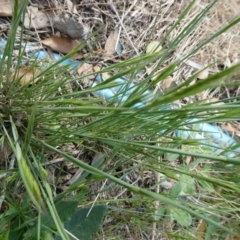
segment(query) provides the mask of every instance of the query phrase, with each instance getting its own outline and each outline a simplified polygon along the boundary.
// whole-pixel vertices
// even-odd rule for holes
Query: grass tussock
[[[0,239],[195,239],[237,239],[239,235],[239,207],[240,188],[239,145],[237,139],[239,115],[238,83],[237,78],[240,66],[235,60],[236,54],[227,56],[232,64],[227,65],[220,49],[236,37],[232,35],[239,23],[239,18],[229,21],[230,16],[238,13],[227,4],[222,5],[217,1],[178,1],[175,5],[168,0],[161,4],[152,0],[147,3],[134,1],[127,10],[122,2],[108,1],[101,3],[76,5],[76,11],[86,17],[98,9],[105,13],[103,20],[110,20],[107,33],[115,27],[117,21],[120,29],[118,38],[124,49],[110,58],[103,53],[96,56],[104,42],[104,28],[98,28],[99,14],[88,24],[96,31],[84,37],[78,46],[61,58],[53,58],[59,54],[44,49],[39,42],[48,34],[38,31],[38,50],[33,44],[31,31],[23,27],[28,2],[24,1],[20,7],[15,3],[9,31],[1,48],[0,75],[1,100],[0,111],[0,170],[1,186]],[[219,15],[215,11],[226,6],[229,10],[223,25],[218,25]],[[211,130],[206,130],[207,125],[222,129],[217,138],[212,137]],[[93,70],[87,72],[82,67],[86,62]],[[79,64],[76,53],[83,63],[76,67],[68,64]],[[53,6],[60,11],[60,2]],[[44,57],[36,55],[40,50]],[[131,13],[132,21],[126,18]],[[64,62],[74,57],[73,62]]]

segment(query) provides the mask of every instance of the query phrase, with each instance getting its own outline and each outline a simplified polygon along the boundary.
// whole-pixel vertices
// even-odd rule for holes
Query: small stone
[[[160,186],[165,189],[167,189],[167,190],[172,188],[173,186],[173,184],[171,182],[167,181],[162,181],[164,182],[160,183]]]

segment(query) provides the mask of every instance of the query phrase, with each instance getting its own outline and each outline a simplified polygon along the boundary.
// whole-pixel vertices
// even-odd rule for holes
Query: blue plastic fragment
[[[176,130],[175,133],[177,137],[184,139],[194,139],[206,146],[213,151],[220,154],[224,154],[227,158],[232,158],[236,157],[239,152],[240,154],[240,147],[237,147],[239,143],[226,133],[220,128],[211,124],[205,123],[198,123],[200,119],[192,119],[187,122],[191,125],[192,123],[192,130],[186,127],[184,128],[187,130]],[[121,84],[111,89],[103,89],[99,92],[99,96],[103,96],[110,101],[114,99],[116,102],[116,97],[113,96],[120,96],[123,92],[125,96],[120,103],[124,103],[126,99],[127,101],[129,95],[137,88],[136,84],[130,83],[124,79],[118,78],[113,81]],[[143,107],[146,103],[152,99],[153,97],[152,93],[149,91],[144,92],[145,96],[144,102],[140,102],[134,105],[133,108],[139,108]],[[236,147],[231,152],[224,152],[224,150],[230,147]],[[165,106],[161,110],[165,109],[167,110],[172,108],[169,106]],[[98,84],[103,80],[98,76],[97,79]],[[106,91],[112,91],[111,98],[109,92],[104,92]],[[163,134],[164,132],[163,130],[158,133]],[[203,135],[198,132],[205,133]],[[129,88],[131,90],[124,90]],[[231,164],[227,166],[232,166]]]
[[[36,52],[30,52],[29,51],[28,56],[33,57],[39,59],[45,59],[49,57],[48,53],[46,51],[40,50]],[[63,61],[59,64],[64,65],[69,65],[70,67],[76,69],[74,68],[80,67],[78,66],[82,63],[80,61],[70,60],[72,59],[67,59]],[[57,53],[53,53],[53,56],[56,61],[60,60],[62,57],[61,55]]]
[[[104,89],[104,91],[100,90],[96,90],[95,93],[95,94],[104,98],[109,99],[114,98],[115,94],[110,90],[112,89]],[[97,86],[97,84],[95,81],[92,86],[93,87]]]
[[[144,106],[144,104],[140,102],[141,103],[137,103],[133,105],[133,108],[140,108]]]
[[[44,51],[40,50],[42,51],[33,52],[29,52],[28,55],[29,56],[33,58],[40,59],[44,59],[48,57],[49,57],[49,56],[46,51]]]
[[[222,151],[229,147],[235,148],[230,152],[222,153],[229,158],[233,158],[237,156],[240,152],[237,141],[227,134],[220,128],[211,124],[205,123],[196,123],[200,120],[196,119],[192,119],[188,121],[188,124],[192,126],[193,131],[184,126],[185,130],[176,130],[175,133],[177,137],[185,139],[194,139],[206,145],[216,152]],[[113,81],[118,85],[112,88],[104,89],[95,91],[95,94],[104,98],[109,101],[114,101],[123,104],[136,89],[137,85],[128,81],[127,79],[118,78]],[[142,102],[137,103],[132,106],[134,108],[141,108],[154,97],[151,91],[147,90],[142,95]],[[38,59],[45,59],[49,57],[46,51],[42,50],[38,50],[40,51],[28,52],[28,56]],[[63,65],[68,65],[72,68],[76,68],[80,66],[81,61],[74,61],[76,60],[67,59],[60,63]],[[94,82],[93,87],[97,86],[97,83],[101,83],[103,80],[101,74],[97,74]],[[0,51],[4,49],[7,42],[5,38],[0,38]],[[56,61],[60,60],[63,57],[59,54],[54,52],[53,56]],[[116,50],[119,55],[122,51],[122,45],[119,43]],[[171,106],[165,106],[160,110],[167,109],[171,109]],[[31,48],[31,44],[26,44],[26,49]],[[0,58],[4,57],[0,53]],[[165,131],[161,131],[159,133],[161,134]]]
[[[0,38],[0,50],[4,50],[5,47],[7,43],[6,39],[2,38]]]
[[[119,41],[116,47],[116,51],[119,55],[120,54],[123,52],[123,47],[121,43]]]

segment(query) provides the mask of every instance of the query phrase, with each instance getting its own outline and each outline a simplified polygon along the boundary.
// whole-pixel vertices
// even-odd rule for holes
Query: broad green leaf
[[[97,205],[92,208],[92,209],[88,208],[84,208],[80,210],[79,210],[74,214],[72,215],[71,219],[67,222],[65,224],[65,229],[67,230],[76,237],[82,240],[89,240],[92,235],[101,229],[101,227],[102,221],[106,211],[106,206],[104,205]],[[60,238],[58,236],[57,240],[62,238]]]
[[[58,203],[57,202],[56,207],[57,211],[62,222],[65,222],[69,220],[72,215],[75,211],[78,205],[78,202],[76,201],[62,201]]]
[[[69,220],[72,215],[75,211],[78,205],[78,202],[76,201],[61,201],[56,204],[56,209],[60,218],[62,222],[65,222]],[[42,220],[43,224],[49,227],[54,227],[55,225],[52,218],[50,213],[48,212],[50,211],[46,211],[42,213]]]
[[[207,228],[205,236],[205,240],[209,240],[213,239],[213,235],[214,235],[218,232],[215,230],[217,230],[216,226],[213,225],[209,223],[207,226]],[[219,222],[219,219],[216,217],[210,217],[215,220],[213,221]]]
[[[8,235],[8,240],[19,240],[23,239],[23,235],[26,230],[26,228],[19,228],[18,230],[18,227],[22,224],[21,220],[22,221],[21,219],[17,218],[13,223],[11,227],[10,228],[9,237]]]
[[[155,213],[154,218],[156,221],[160,220],[161,218],[165,216],[166,212],[166,208],[162,205],[160,205],[157,212]]]
[[[76,201],[61,201],[56,204],[56,209],[60,218],[62,222],[64,222],[68,221],[73,214],[76,209],[78,205],[78,202]],[[49,237],[45,239],[49,239],[52,234],[47,228],[49,228],[53,230],[53,231],[56,230],[55,224],[49,211],[46,211],[41,214],[41,221],[43,225],[42,224],[41,231],[41,236],[47,236]],[[37,238],[37,227],[35,224],[34,226],[30,228],[26,231],[24,235],[25,239],[33,240]]]
[[[195,191],[195,183],[193,178],[187,175],[183,174],[181,175],[180,176],[179,181],[180,181],[182,189],[182,191],[186,194],[190,195],[194,193]]]
[[[178,197],[182,190],[182,187],[180,182],[177,182],[173,187],[170,193],[171,197],[176,198]]]
[[[179,158],[180,154],[172,153],[166,153],[165,156],[166,160],[171,161],[175,161]]]
[[[174,208],[170,210],[170,214],[171,218],[177,221],[181,226],[188,227],[192,224],[192,218],[190,214],[180,209]]]

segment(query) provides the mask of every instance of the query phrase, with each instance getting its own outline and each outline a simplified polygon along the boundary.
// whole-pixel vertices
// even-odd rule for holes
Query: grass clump
[[[150,90],[181,69],[184,61],[194,54],[208,43],[238,23],[240,19],[236,19],[210,37],[179,60],[171,61],[171,54],[198,25],[212,7],[215,1],[193,18],[168,45],[164,50],[141,55],[106,67],[87,76],[98,77],[110,72],[115,74],[98,84],[94,84],[91,88],[82,89],[80,83],[85,76],[78,77],[75,70],[62,63],[87,44],[94,34],[77,48],[56,62],[48,58],[41,60],[25,54],[27,47],[23,42],[19,49],[17,59],[13,58],[17,28],[25,12],[27,1],[19,8],[15,6],[11,30],[4,51],[1,56],[1,169],[2,187],[0,226],[0,237],[6,239],[90,239],[92,235],[96,239],[118,239],[178,239],[229,239],[239,234],[239,167],[238,146],[225,146],[210,138],[208,132],[193,129],[199,124],[210,123],[217,124],[239,119],[238,106],[238,99],[221,99],[222,105],[215,105],[203,102],[187,104],[181,108],[175,108],[176,104],[198,93],[225,85],[224,80],[236,75],[240,67],[239,63],[197,82],[197,73],[167,92],[153,94]],[[160,46],[185,18],[194,5],[194,0],[182,13],[166,34]],[[114,95],[107,101],[98,94],[107,89],[114,90]],[[27,68],[27,72],[31,73],[31,79],[24,83],[28,75],[20,74],[22,68]],[[143,79],[137,83],[133,82],[142,72]],[[144,69],[151,65],[151,71],[146,75]],[[69,171],[72,171],[71,180],[67,179]]]

